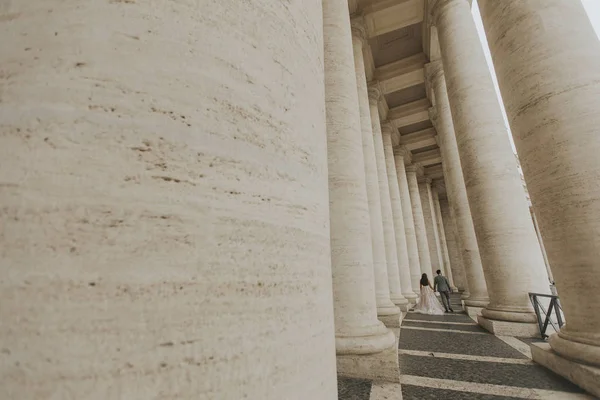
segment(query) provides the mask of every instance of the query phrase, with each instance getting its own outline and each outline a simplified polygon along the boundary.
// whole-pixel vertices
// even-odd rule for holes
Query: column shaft
[[[402,294],[398,264],[398,257],[394,227],[393,222],[393,217],[387,171],[386,161],[377,102],[381,95],[380,91],[374,87],[370,87],[369,92],[370,108],[376,160],[378,173],[382,214],[387,265],[388,271],[388,278],[390,289],[390,297],[393,303],[400,306],[406,306],[409,302]]]
[[[400,281],[403,296],[411,302],[416,303],[417,295],[413,292],[411,282],[411,276],[404,223],[399,189],[395,163],[392,139],[392,133],[396,128],[390,123],[386,123],[382,128],[383,140],[387,173],[389,186],[393,218],[393,223],[396,240]]]
[[[436,21],[450,104],[464,178],[475,230],[478,240],[490,301],[481,314],[490,320],[532,323],[537,321],[528,297],[528,292],[548,292],[546,274],[542,257],[529,213],[524,191],[518,172],[491,77],[467,0],[442,0],[437,4]]]
[[[442,269],[443,265],[441,263],[441,256],[439,248],[435,218],[431,188],[431,179],[422,177],[419,183],[419,191],[422,207],[428,246],[430,252],[431,268],[434,274],[437,269]]]
[[[457,144],[452,117],[448,100],[448,96],[441,61],[426,65],[427,76],[433,88],[436,104],[435,109],[430,109],[430,117],[438,133],[438,142],[442,157],[442,164],[446,185],[446,189],[449,205],[456,224],[457,242],[463,263],[467,286],[467,293],[463,293],[462,297],[467,306],[478,307],[485,307],[489,301],[478,244],[474,228]]]
[[[421,199],[419,192],[419,185],[417,179],[417,167],[413,165],[406,166],[407,178],[410,194],[413,216],[415,224],[415,232],[417,241],[421,271],[421,273],[426,273],[431,279],[432,275],[432,270],[430,254],[424,217]]]
[[[600,93],[600,45],[581,3],[565,0],[532,0],[525,2],[508,0],[498,4],[487,0],[481,3],[482,17],[490,43],[490,48],[524,174],[566,318],[567,324],[558,334],[551,337],[550,344],[556,352],[569,358],[600,367],[600,314],[597,309],[600,299],[598,280],[600,273],[600,247],[597,242],[600,235],[600,163],[599,107]],[[595,395],[600,395],[597,378]]]
[[[352,26],[352,35],[354,58],[359,104],[365,172],[371,231],[376,300],[378,316],[398,316],[398,322],[400,310],[391,302],[388,278],[381,208],[381,204],[377,169],[369,104],[363,53],[363,48],[366,38],[362,23],[353,21]]]
[[[411,279],[411,285],[414,293],[420,293],[420,283],[421,271],[418,248],[411,202],[410,195],[406,173],[404,156],[406,149],[398,149],[395,153],[395,162],[398,180],[400,195],[402,211],[404,222],[410,269]]]
[[[117,398],[276,399],[293,398],[330,400],[337,398],[332,297],[323,62],[323,13],[320,1],[291,2],[255,1],[251,10],[244,1],[192,2],[134,2],[45,0],[1,2],[2,16],[15,17],[0,24],[2,71],[0,158],[1,247],[0,258],[0,339],[3,349],[2,398]]]
[[[358,99],[350,23],[345,0],[327,0],[323,3],[325,56],[325,97],[326,103],[331,245],[336,345],[337,354],[357,354],[381,351],[394,343],[393,334],[377,319],[370,220],[367,195]]]
[[[434,188],[432,188],[432,193],[437,229],[438,227],[439,242],[442,253],[443,264],[445,273],[446,273],[453,290],[457,289],[455,284],[449,256],[447,244],[446,239],[445,231],[442,218],[438,191]]]
[[[449,256],[455,284],[460,291],[467,294],[468,299],[468,286],[463,263],[462,254],[459,248],[458,239],[458,235],[455,221],[447,199],[440,199],[440,209],[445,233]]]

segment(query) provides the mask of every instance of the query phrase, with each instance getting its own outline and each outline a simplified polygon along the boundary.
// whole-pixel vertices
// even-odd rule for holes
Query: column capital
[[[382,96],[382,92],[379,81],[373,81],[368,83],[368,92],[369,100],[370,104],[377,104]]]
[[[398,146],[394,148],[394,155],[402,157],[406,157],[408,154],[409,156],[410,150],[405,146]]]
[[[445,187],[445,183],[443,179],[435,179],[432,183],[432,187],[438,194],[444,192],[445,192],[446,188]]]
[[[356,16],[351,18],[351,28],[352,38],[360,41],[363,47],[364,47],[367,41],[367,32],[363,16]]]
[[[439,128],[438,129],[439,119],[439,115],[437,110],[435,107],[431,107],[428,109],[429,119],[431,120],[432,124],[436,130],[436,132]]]
[[[424,175],[422,176],[418,176],[417,180],[419,184],[420,183],[425,183],[429,185],[431,185],[432,181],[433,180],[429,177]]]
[[[436,25],[439,17],[442,13],[450,7],[457,5],[463,2],[467,3],[470,8],[472,0],[428,0],[428,10],[431,17],[429,20],[430,24]]]
[[[389,120],[385,120],[381,122],[381,128],[382,134],[387,134],[392,135],[396,129],[395,125],[390,121]]]
[[[405,168],[407,172],[409,172],[419,174],[419,172],[423,169],[420,165],[416,164],[411,164],[406,166]]]
[[[433,87],[440,82],[438,81],[444,77],[444,72],[443,65],[441,60],[436,60],[438,61],[433,61],[424,65],[425,75],[427,82],[428,80]]]

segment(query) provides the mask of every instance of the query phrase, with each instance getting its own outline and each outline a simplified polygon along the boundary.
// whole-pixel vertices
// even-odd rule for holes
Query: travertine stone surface
[[[600,231],[600,138],[598,130],[600,126],[600,45],[581,3],[564,0],[533,0],[526,2],[507,0],[499,4],[489,1],[481,1],[482,16],[488,36],[495,67],[528,189],[538,221],[567,322],[558,335],[551,336],[550,344],[556,352],[568,358],[600,366],[600,314],[597,309],[600,298],[598,279],[600,275],[600,249],[598,242]],[[600,394],[600,383],[596,380],[595,394]],[[499,24],[494,21],[501,17],[505,23]]]
[[[382,131],[387,174],[388,179],[393,218],[393,223],[396,240],[400,281],[403,296],[411,302],[416,302],[417,295],[413,291],[411,283],[411,275],[408,254],[407,244],[399,190],[394,155],[392,139],[392,134],[395,128],[389,121],[382,125]]]
[[[375,156],[377,167],[379,182],[381,204],[388,274],[388,278],[390,290],[390,297],[393,303],[400,306],[406,306],[409,302],[402,294],[398,265],[398,258],[393,220],[385,154],[384,149],[378,108],[377,105],[378,101],[381,96],[381,92],[376,85],[372,85],[368,88],[373,135],[375,150]]]
[[[518,172],[491,77],[467,0],[445,0],[439,2],[435,15],[450,104],[461,163],[490,300],[482,314],[485,318],[519,322],[535,322],[535,317],[528,296],[528,292],[548,292],[546,273],[542,256],[529,213],[524,191]]]
[[[420,289],[419,282],[421,274],[419,255],[413,215],[409,189],[408,184],[405,167],[405,160],[406,148],[397,148],[394,155],[398,181],[405,230],[409,261],[411,280],[411,285],[414,293],[420,293]]]
[[[331,245],[336,347],[337,354],[363,354],[379,352],[393,345],[394,335],[377,319],[370,222],[362,145],[362,138],[350,22],[345,0],[325,0],[323,4],[325,65],[325,100],[326,106]]]
[[[432,275],[432,267],[429,248],[421,199],[419,192],[419,185],[417,179],[417,165],[410,165],[405,167],[410,194],[413,217],[415,224],[415,233],[417,240],[420,264],[421,269],[421,273],[426,273],[430,278]]]
[[[464,294],[466,290],[468,296],[468,289],[467,280],[465,276],[464,267],[462,256],[458,246],[458,235],[456,225],[447,199],[440,199],[440,208],[448,251],[454,282],[458,289]]]
[[[441,61],[428,63],[425,67],[428,80],[433,88],[436,104],[435,108],[430,110],[430,118],[438,133],[438,142],[443,160],[442,164],[446,185],[446,190],[449,204],[456,223],[457,243],[462,258],[468,291],[462,297],[466,304],[471,306],[480,307],[487,305],[489,301],[483,269],[466,190],[450,108],[448,100],[447,90]]]
[[[147,399],[159,397],[185,399],[337,399],[330,259],[321,0],[243,2],[231,0],[190,2],[19,0],[1,4],[0,171],[0,285],[1,399]]]
[[[372,129],[363,54],[363,48],[366,38],[365,28],[361,20],[355,18],[351,23],[354,60],[358,93],[363,150],[366,182],[370,219],[376,301],[378,316],[390,316],[386,320],[398,321],[400,310],[391,302],[389,288],[382,218],[381,213],[381,203]]]
[[[439,246],[437,233],[435,219],[431,189],[431,178],[421,177],[419,179],[419,192],[422,205],[423,214],[425,225],[425,229],[428,243],[428,247],[430,252],[431,268],[434,274],[437,269],[443,270],[443,266],[441,262],[441,252]]]
[[[437,230],[438,228],[438,234],[439,242],[442,254],[442,258],[444,265],[444,270],[447,276],[453,290],[456,290],[457,288],[454,281],[453,273],[449,257],[449,255],[444,227],[441,213],[439,195],[437,189],[434,187],[432,187],[432,194]]]

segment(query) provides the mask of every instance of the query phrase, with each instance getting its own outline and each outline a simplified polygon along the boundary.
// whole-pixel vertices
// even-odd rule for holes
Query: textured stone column
[[[329,234],[329,219],[323,64],[323,15],[320,1],[289,2],[255,1],[252,8],[237,0],[187,2],[103,1],[2,1],[0,20],[2,79],[0,154],[0,241],[0,341],[2,345],[2,399],[57,398],[133,399],[162,397],[188,399],[337,399]]]
[[[407,246],[403,215],[395,163],[392,136],[395,128],[390,122],[386,122],[381,126],[384,148],[386,165],[390,194],[393,218],[393,223],[396,240],[396,244],[398,256],[398,263],[401,287],[403,296],[412,303],[416,303],[417,296],[413,291],[411,283],[411,274]]]
[[[466,291],[468,299],[468,285],[464,270],[462,255],[459,248],[458,241],[458,235],[456,225],[447,199],[440,199],[440,208],[444,229],[451,266],[455,285],[464,295]]]
[[[379,352],[393,345],[395,340],[393,334],[377,319],[373,265],[370,219],[367,196],[358,100],[350,24],[346,0],[326,0],[323,5],[324,24],[325,74],[325,100],[326,104],[331,246],[335,325],[336,349],[338,354],[365,354]]]
[[[411,285],[414,293],[420,293],[420,283],[421,271],[415,227],[408,184],[405,167],[405,161],[404,157],[409,150],[403,147],[400,147],[395,149],[395,162],[398,180],[403,218],[404,222],[410,269],[411,281]]]
[[[373,260],[377,314],[380,320],[390,327],[400,327],[400,310],[391,302],[389,288],[381,207],[378,176],[373,137],[363,54],[363,47],[366,41],[364,25],[360,20],[352,20],[352,38],[355,68],[359,103],[360,117],[367,192],[370,217],[371,235],[373,254]]]
[[[387,171],[386,161],[377,102],[381,96],[381,92],[376,85],[371,85],[368,90],[369,94],[370,108],[376,160],[378,173],[382,214],[387,266],[391,301],[402,308],[406,309],[409,302],[402,294],[398,264],[398,257],[394,227],[393,222],[393,217]]]
[[[486,305],[489,301],[483,269],[466,190],[456,138],[448,99],[447,90],[443,74],[442,64],[438,61],[425,65],[427,78],[433,88],[436,106],[430,110],[430,118],[438,133],[438,142],[443,160],[442,164],[446,185],[446,189],[449,205],[456,224],[457,232],[457,244],[461,254],[468,288],[467,293],[463,292],[462,297],[466,306],[476,310]]]
[[[407,178],[410,194],[413,217],[415,224],[415,232],[417,240],[420,264],[421,269],[421,273],[426,273],[430,278],[432,275],[432,268],[428,241],[423,212],[421,197],[419,193],[419,185],[417,179],[417,171],[418,167],[415,165],[410,165],[406,167]]]
[[[433,187],[432,190],[433,205],[434,207],[436,224],[438,231],[439,244],[441,249],[442,254],[442,258],[444,266],[444,270],[452,287],[453,290],[457,290],[453,277],[453,273],[449,257],[448,249],[446,239],[445,231],[441,214],[441,210],[439,196],[437,188]]]
[[[561,0],[520,2],[509,0],[499,4],[489,1],[482,1],[482,16],[490,42],[490,47],[528,189],[538,221],[566,317],[567,324],[558,334],[551,337],[550,344],[555,352],[570,359],[600,367],[600,314],[597,309],[600,299],[598,280],[600,273],[600,249],[598,242],[600,227],[600,164],[598,158],[600,151],[600,116],[598,112],[600,96],[600,45],[580,2]],[[595,378],[584,387],[600,397],[600,373],[597,368]],[[567,359],[561,361],[561,366],[567,367]],[[502,25],[495,21],[502,17]],[[583,365],[576,364],[580,371]]]
[[[490,301],[482,313],[485,318],[479,318],[481,325],[498,334],[535,335],[537,330],[536,320],[527,292],[548,292],[547,279],[542,256],[530,217],[526,200],[491,77],[472,16],[468,0],[440,0],[435,8],[434,20],[437,27],[451,110],[465,183],[475,230],[478,240]],[[509,321],[503,323],[492,321]]]
[[[437,233],[431,188],[431,179],[427,177],[419,177],[419,191],[422,207],[429,252],[430,252],[431,267],[433,274],[438,269],[443,269],[443,266],[441,262],[441,253],[438,242],[439,240]]]

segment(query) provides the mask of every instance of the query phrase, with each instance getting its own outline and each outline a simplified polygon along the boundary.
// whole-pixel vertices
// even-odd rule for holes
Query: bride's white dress
[[[420,296],[415,307],[414,312],[425,314],[434,315],[442,315],[446,313],[444,309],[437,298],[434,291],[428,286],[423,286],[420,290]]]

